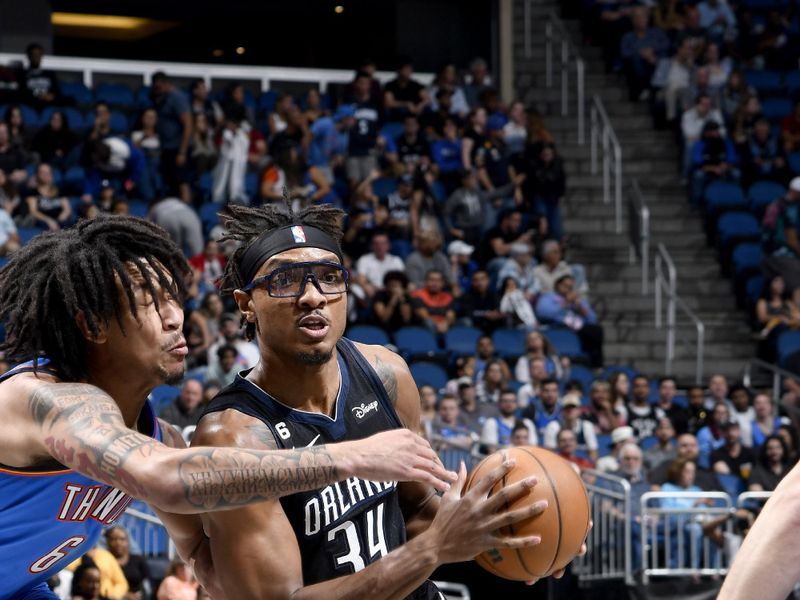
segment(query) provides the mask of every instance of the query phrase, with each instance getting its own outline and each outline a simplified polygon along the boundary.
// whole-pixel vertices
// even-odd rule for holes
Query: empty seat
[[[400,352],[407,358],[413,356],[436,354],[440,352],[436,339],[431,331],[422,327],[411,326],[404,327],[395,332],[395,342]]]
[[[569,329],[563,328],[552,328],[544,332],[545,337],[555,348],[560,355],[575,358],[586,358],[586,354],[583,352],[579,338],[575,332]]]
[[[705,206],[709,214],[718,215],[726,211],[744,209],[747,207],[743,190],[738,184],[724,181],[714,181],[708,185],[704,193]]]
[[[31,239],[40,234],[44,232],[44,230],[37,227],[21,227],[16,230],[20,239],[20,243],[23,245],[27,244]]]
[[[766,95],[779,93],[783,87],[781,73],[776,71],[769,71],[753,70],[751,69],[746,71],[745,76],[747,83],[756,89],[760,95]]]
[[[82,82],[70,82],[60,82],[60,92],[62,96],[73,99],[77,105],[83,107],[89,107],[93,102],[93,95],[91,90]]]
[[[777,199],[782,198],[786,191],[784,186],[779,183],[772,181],[759,181],[752,184],[748,191],[749,209],[758,216],[761,216],[768,205]]]
[[[744,212],[729,212],[720,216],[717,225],[717,230],[720,243],[723,249],[730,247],[731,243],[735,241],[741,241],[750,239],[755,240],[760,239],[761,229],[757,220],[752,214]]]
[[[779,335],[777,342],[777,349],[779,364],[784,364],[785,359],[796,352],[800,351],[800,331],[785,331]]]
[[[443,388],[447,385],[448,377],[446,371],[439,365],[434,363],[423,361],[418,362],[413,362],[409,367],[412,376],[417,386],[430,385],[438,390]]]
[[[751,272],[759,270],[761,262],[763,258],[763,251],[760,243],[754,242],[746,242],[737,245],[732,254],[732,258],[734,270],[734,276],[738,279],[743,277]]]
[[[467,356],[475,353],[477,341],[482,334],[480,330],[474,327],[460,326],[454,326],[449,329],[445,336],[445,348],[455,356]]]
[[[792,112],[792,103],[787,97],[774,97],[772,98],[766,98],[762,104],[762,110],[764,117],[773,123],[779,123],[786,116]]]
[[[105,102],[111,106],[126,109],[133,108],[136,103],[134,94],[131,88],[126,85],[117,83],[102,83],[95,87],[95,100]]]
[[[497,353],[506,358],[511,358],[520,356],[525,353],[525,343],[526,331],[519,329],[502,328],[494,331],[492,335],[492,339]]]
[[[384,330],[378,327],[370,325],[354,325],[347,329],[346,337],[354,341],[366,344],[386,346],[391,343],[389,336]]]

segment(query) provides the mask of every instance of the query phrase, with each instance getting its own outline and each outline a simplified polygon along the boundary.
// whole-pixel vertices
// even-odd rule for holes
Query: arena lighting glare
[[[214,49],[212,53],[213,56],[215,57],[219,57],[223,56],[224,52],[222,49]]]
[[[336,5],[334,9],[335,13],[340,14],[342,14],[344,11],[344,6],[342,5]]]
[[[241,55],[243,55],[245,52],[245,48],[240,46],[236,48],[236,54]]]

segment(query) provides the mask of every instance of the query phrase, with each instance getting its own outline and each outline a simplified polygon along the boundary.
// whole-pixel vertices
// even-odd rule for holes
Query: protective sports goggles
[[[256,278],[242,289],[248,291],[264,284],[268,293],[271,297],[284,298],[301,296],[304,292],[306,283],[310,280],[319,292],[325,295],[338,295],[348,291],[349,274],[341,264],[325,261],[313,261],[288,264],[277,268],[265,275]]]

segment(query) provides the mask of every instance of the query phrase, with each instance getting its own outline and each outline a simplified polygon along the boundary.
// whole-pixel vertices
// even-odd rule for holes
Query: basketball
[[[475,560],[485,569],[494,574],[510,580],[526,581],[547,576],[564,567],[578,554],[589,530],[590,512],[588,496],[582,480],[570,463],[549,450],[530,446],[524,446],[505,449],[494,453],[480,462],[470,474],[465,485],[464,492],[502,463],[506,457],[516,460],[515,467],[492,488],[490,495],[509,485],[534,475],[538,482],[529,494],[517,500],[507,507],[511,510],[521,508],[543,499],[548,501],[548,507],[544,512],[532,518],[505,528],[500,532],[505,535],[541,535],[541,543],[532,547],[517,549],[492,549],[477,556]]]

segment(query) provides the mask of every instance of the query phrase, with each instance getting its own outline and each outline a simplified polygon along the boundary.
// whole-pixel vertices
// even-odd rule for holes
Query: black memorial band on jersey
[[[304,225],[290,225],[266,231],[253,241],[243,254],[239,262],[239,270],[244,282],[249,283],[266,260],[279,253],[293,248],[306,247],[318,248],[332,252],[343,262],[342,252],[340,246],[330,235],[315,227]]]
[[[406,542],[405,521],[400,507],[396,482],[373,482],[353,478],[326,487],[285,497],[279,501],[293,529],[301,552],[304,583],[310,585],[359,571]],[[276,400],[241,374],[206,407],[204,414],[233,408],[260,420],[268,427],[280,448],[305,447],[368,437],[378,432],[401,427],[401,423],[377,374],[350,340],[343,338],[337,342],[337,358],[341,374],[341,382],[333,416],[292,409]],[[407,598],[424,600],[441,598],[435,585],[427,581]]]

